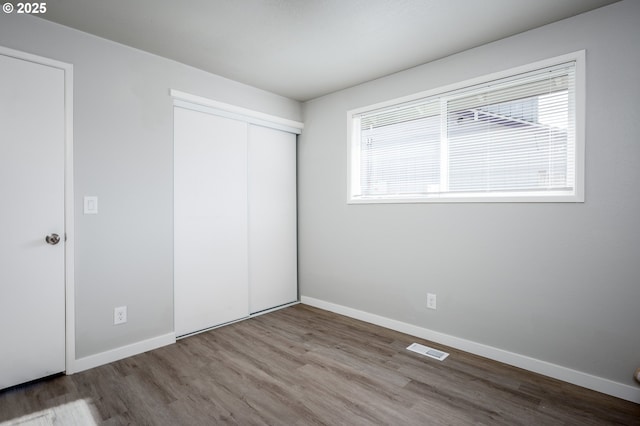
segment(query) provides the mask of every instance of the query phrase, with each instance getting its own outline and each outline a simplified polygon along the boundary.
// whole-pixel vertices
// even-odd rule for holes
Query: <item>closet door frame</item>
[[[173,98],[174,111],[178,109],[190,110],[239,121],[245,123],[247,127],[247,137],[244,142],[248,150],[249,142],[249,127],[258,126],[290,133],[294,135],[300,134],[303,128],[302,123],[228,104],[189,94],[171,89],[170,94]],[[213,324],[201,329],[193,329],[185,328],[177,317],[179,309],[185,308],[177,306],[178,300],[174,301],[174,305],[176,332],[177,337],[184,337],[244,319],[250,316],[254,316],[297,303],[297,259],[294,260],[295,290],[296,295],[294,300],[281,306],[276,306],[255,312],[251,309],[251,295],[247,294],[246,303],[247,309],[245,314],[218,324]],[[251,248],[247,246],[246,259],[248,264],[247,273],[247,286],[249,293],[251,280],[250,276],[251,264]],[[250,207],[247,206],[246,215],[246,233],[250,232],[250,223],[249,219]],[[297,257],[297,250],[294,239],[293,254]],[[250,243],[251,239],[246,234],[245,242]],[[247,198],[250,190],[247,185]],[[296,232],[294,228],[293,235],[295,239]],[[247,152],[247,163],[250,155]],[[173,241],[177,245],[181,242]],[[247,173],[248,179],[251,173]],[[286,296],[283,300],[289,300]],[[295,140],[293,150],[295,151]],[[174,289],[176,295],[178,290]],[[295,191],[295,181],[293,187]]]

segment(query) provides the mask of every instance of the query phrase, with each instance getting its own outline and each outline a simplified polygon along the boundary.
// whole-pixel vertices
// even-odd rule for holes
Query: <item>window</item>
[[[548,201],[583,202],[583,86],[583,51],[461,84],[348,112],[348,117],[351,135],[349,149],[349,203],[391,202]]]

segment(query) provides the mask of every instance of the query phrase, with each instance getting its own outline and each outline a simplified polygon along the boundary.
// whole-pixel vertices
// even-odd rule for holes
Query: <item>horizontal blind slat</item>
[[[455,192],[568,190],[574,187],[575,166],[572,162],[574,112],[571,107],[574,83],[574,67],[571,63],[460,90],[435,97],[358,114],[360,135],[359,162],[361,196],[381,197],[402,194],[419,194]],[[441,174],[445,169],[447,173],[444,187]],[[441,116],[443,102],[446,108]],[[440,163],[444,158],[446,169]]]

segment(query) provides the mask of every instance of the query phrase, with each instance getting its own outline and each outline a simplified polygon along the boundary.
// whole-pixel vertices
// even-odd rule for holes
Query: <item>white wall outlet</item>
[[[120,306],[122,307],[118,307],[114,308],[114,325],[122,324],[127,322],[127,306]]]
[[[436,310],[436,294],[430,293],[428,293],[427,296],[427,308]]]

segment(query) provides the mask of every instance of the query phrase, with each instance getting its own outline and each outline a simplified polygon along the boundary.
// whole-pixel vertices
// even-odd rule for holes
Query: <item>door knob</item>
[[[54,245],[58,244],[60,240],[60,236],[57,234],[53,233],[50,235],[46,236],[45,240],[48,244],[53,245]]]

